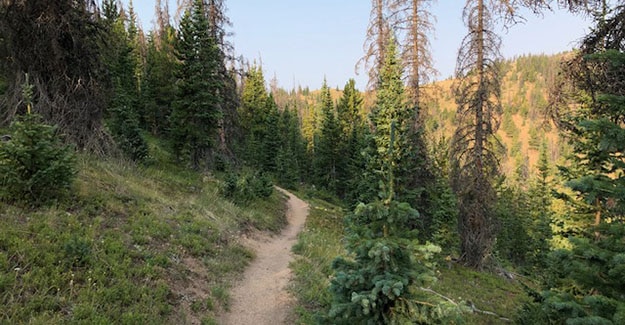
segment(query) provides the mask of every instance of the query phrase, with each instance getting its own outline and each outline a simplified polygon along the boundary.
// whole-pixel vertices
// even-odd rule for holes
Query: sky
[[[355,72],[355,65],[364,53],[363,45],[371,9],[371,0],[226,0],[227,14],[233,25],[229,28],[233,35],[229,40],[234,44],[236,55],[242,55],[252,62],[261,63],[267,80],[275,77],[281,87],[288,89],[308,86],[312,89],[319,89],[325,77],[329,86],[342,88],[350,78],[354,78],[358,88],[365,89],[367,82],[366,72],[362,68]],[[502,39],[502,55],[506,58],[527,54],[552,54],[573,49],[589,29],[590,21],[562,10],[548,11],[539,16],[529,12],[524,12],[525,23],[515,25],[508,29],[496,28]],[[466,31],[462,18],[463,0],[438,0],[430,7],[437,20],[434,33],[431,37],[431,50],[435,67],[439,72],[437,79],[444,79],[453,76],[458,49]],[[134,0],[134,7],[145,30],[151,29],[153,24],[154,0]],[[175,1],[171,0],[170,10],[175,10]]]

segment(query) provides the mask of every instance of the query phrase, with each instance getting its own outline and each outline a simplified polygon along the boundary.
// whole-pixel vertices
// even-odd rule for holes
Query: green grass
[[[314,317],[316,312],[323,312],[331,302],[331,296],[327,289],[329,285],[329,276],[332,272],[331,263],[336,256],[345,253],[340,239],[343,233],[342,214],[342,209],[323,201],[311,199],[309,203],[309,213],[304,230],[299,234],[297,243],[293,248],[296,257],[290,266],[294,274],[294,279],[289,290],[294,293],[298,301],[295,311],[299,319],[297,324],[315,324]]]
[[[513,320],[518,308],[525,302],[531,300],[517,281],[490,273],[480,272],[452,263],[448,265],[441,264],[439,268],[438,281],[431,288],[457,302],[462,302],[470,306],[472,305],[478,310],[493,313],[507,319]],[[464,318],[467,324],[497,324],[508,323],[496,316],[478,312],[465,313]]]
[[[295,310],[298,324],[316,324],[315,314],[326,314],[331,304],[331,298],[328,288],[332,274],[331,263],[336,256],[345,253],[341,240],[343,233],[342,212],[340,208],[318,200],[310,200],[310,211],[304,231],[299,235],[298,242],[294,247],[296,258],[291,267],[294,273],[294,280],[290,288],[298,300]],[[437,274],[438,280],[430,289],[460,304],[467,305],[474,305],[476,309],[494,313],[505,318],[513,319],[517,309],[521,304],[529,299],[524,292],[519,283],[490,273],[479,272],[463,267],[452,262],[448,263],[441,258]],[[498,317],[477,312],[469,312],[470,308],[461,308],[467,312],[462,314],[462,318],[466,324],[498,324],[506,322]]]
[[[208,324],[215,323],[216,314],[228,308],[230,284],[247,265],[253,256],[252,252],[237,243],[236,237],[249,229],[278,230],[285,224],[285,198],[276,191],[271,197],[242,208],[222,198],[219,193],[220,181],[212,176],[179,168],[172,164],[154,162],[151,166],[141,167],[118,161],[104,161],[82,155],[79,159],[79,173],[71,198],[51,207],[31,209],[0,203],[0,318],[0,323],[69,324],[148,324],[202,322]]]

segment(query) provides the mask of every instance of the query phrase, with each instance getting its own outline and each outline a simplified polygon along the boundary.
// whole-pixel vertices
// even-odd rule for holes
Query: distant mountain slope
[[[551,161],[558,161],[566,149],[556,130],[546,116],[545,112],[548,102],[548,90],[559,69],[559,63],[565,54],[555,55],[525,55],[502,62],[502,112],[500,127],[497,135],[505,146],[505,153],[502,157],[502,167],[505,174],[511,176],[518,171],[533,173],[534,167],[538,159],[538,153],[543,142],[547,145],[548,155]],[[427,109],[426,127],[431,139],[438,139],[443,136],[449,139],[456,127],[454,121],[456,106],[452,89],[454,80],[448,79],[434,83],[428,90],[433,102]]]
[[[548,90],[552,81],[559,71],[559,63],[565,54],[541,55],[526,55],[506,60],[501,63],[503,77],[502,82],[501,96],[503,110],[497,135],[506,148],[501,157],[503,172],[510,177],[519,172],[530,175],[534,170],[540,148],[543,142],[547,144],[548,156],[553,163],[559,161],[567,149],[550,121],[546,117],[545,111],[548,101]],[[438,142],[443,136],[449,141],[455,129],[454,119],[457,107],[454,99],[453,88],[454,78],[435,82],[426,87],[426,93],[431,101],[425,109],[427,137],[432,142]],[[298,111],[305,138],[311,141],[321,121],[320,107],[317,103],[319,96],[319,90],[300,89],[288,91],[273,87],[272,92],[279,107],[294,109]],[[361,116],[366,117],[375,101],[375,94],[368,92],[363,94],[365,106]],[[336,101],[343,95],[340,89],[331,89],[332,98]]]

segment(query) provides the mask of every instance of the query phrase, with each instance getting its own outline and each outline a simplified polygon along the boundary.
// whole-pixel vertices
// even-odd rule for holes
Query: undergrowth
[[[332,272],[331,264],[335,257],[345,253],[341,239],[343,234],[342,209],[321,200],[309,199],[309,214],[304,228],[298,237],[298,241],[293,248],[296,257],[290,266],[294,274],[294,280],[291,284],[290,289],[294,294],[298,302],[295,309],[299,324],[316,324],[316,313],[325,312],[329,309],[332,297],[328,289],[330,282],[329,276]]]
[[[331,296],[328,289],[332,273],[331,264],[335,257],[345,255],[342,239],[344,227],[342,217],[344,213],[342,209],[323,201],[310,199],[310,212],[304,229],[298,238],[298,243],[292,248],[297,257],[291,265],[294,275],[294,280],[290,288],[297,299],[295,310],[296,324],[318,324],[321,315],[328,314],[331,302]],[[429,288],[423,288],[430,293],[434,292],[462,306],[462,319],[465,324],[505,324],[512,320],[518,308],[529,299],[518,282],[494,274],[479,272],[461,266],[441,256],[437,273],[438,281]]]
[[[168,163],[163,151],[154,146],[151,166],[145,167],[118,161],[104,161],[84,155],[79,156],[79,171],[71,200],[60,202],[53,206],[37,208],[26,208],[0,203],[0,323],[69,324],[116,324],[215,323],[216,315],[229,307],[229,285],[247,265],[253,256],[252,252],[237,243],[234,237],[253,228],[276,231],[285,224],[285,198],[276,191],[268,198],[242,208],[221,197],[219,191],[221,181],[209,175],[182,169]]]

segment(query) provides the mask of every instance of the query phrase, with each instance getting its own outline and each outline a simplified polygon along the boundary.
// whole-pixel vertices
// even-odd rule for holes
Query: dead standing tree
[[[430,38],[434,30],[435,17],[431,13],[429,9],[434,0],[395,0],[390,7],[392,21],[396,21],[396,28],[404,37],[401,54],[404,65],[407,72],[407,86],[409,98],[411,103],[415,108],[415,120],[417,123],[420,119],[420,111],[424,106],[425,102],[422,89],[437,73],[434,67],[431,53]]]
[[[369,24],[364,45],[365,55],[360,59],[356,65],[357,71],[362,63],[368,74],[369,79],[368,86],[369,89],[377,89],[379,81],[379,75],[386,58],[387,46],[392,33],[392,23],[388,21],[387,12],[389,0],[372,0],[372,6]]]
[[[501,41],[498,35],[493,31],[496,15],[502,12],[512,12],[513,8],[507,1],[493,0],[468,0],[463,11],[463,17],[469,31],[468,35],[464,38],[459,51],[456,69],[456,83],[454,87],[456,101],[458,106],[456,118],[457,128],[453,137],[451,149],[452,161],[452,187],[457,195],[459,203],[459,228],[461,243],[461,261],[467,265],[479,269],[484,267],[491,253],[494,241],[494,207],[496,196],[492,183],[499,174],[499,162],[496,155],[496,147],[502,145],[493,137],[499,125],[501,111],[500,94],[500,77],[497,62],[501,57],[499,50]]]

